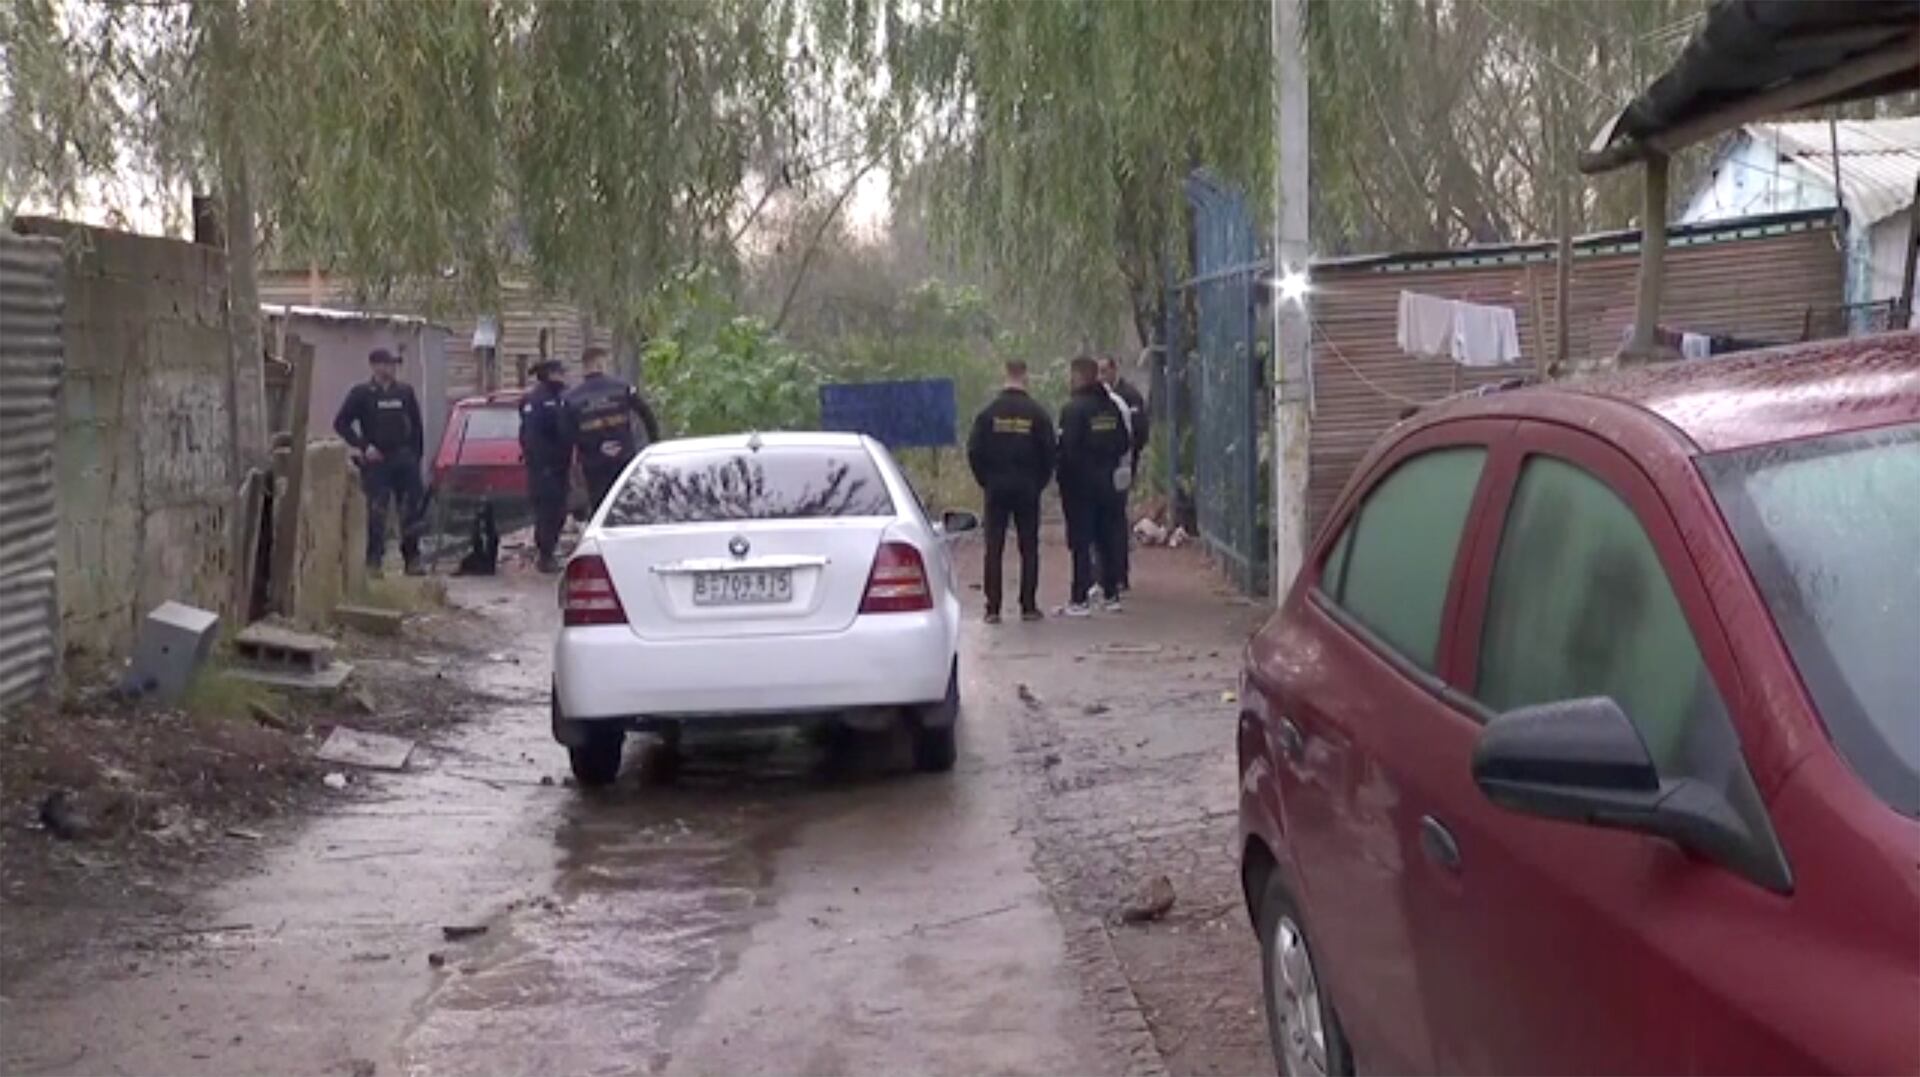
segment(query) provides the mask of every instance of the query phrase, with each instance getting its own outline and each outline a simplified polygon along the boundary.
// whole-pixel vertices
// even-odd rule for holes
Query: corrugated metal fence
[[[58,240],[0,233],[0,708],[12,706],[49,688],[58,667],[57,532],[54,462],[63,353],[62,245]]]
[[[1317,531],[1366,450],[1409,409],[1490,382],[1542,373],[1556,352],[1557,290],[1554,244],[1541,242],[1431,253],[1371,256],[1318,263],[1313,267],[1313,352],[1315,407],[1311,434],[1310,527]],[[1660,322],[1671,329],[1736,337],[1755,342],[1786,343],[1808,336],[1809,311],[1829,310],[1840,302],[1844,274],[1832,217],[1824,211],[1685,226],[1671,231]],[[1587,237],[1576,243],[1568,323],[1568,359],[1574,371],[1617,353],[1633,318],[1640,241],[1636,231]],[[1443,360],[1410,357],[1396,346],[1398,295],[1403,290],[1511,308],[1515,311],[1524,362],[1516,366],[1469,368]]]

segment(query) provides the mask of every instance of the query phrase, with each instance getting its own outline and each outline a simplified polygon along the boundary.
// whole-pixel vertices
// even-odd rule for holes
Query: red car
[[[519,390],[506,390],[460,400],[454,404],[433,461],[430,479],[431,496],[440,527],[462,526],[469,513],[483,503],[492,505],[502,527],[509,526],[528,515],[527,478],[519,438]],[[585,488],[576,468],[570,491],[572,507],[577,510],[585,505]]]
[[[1283,1072],[1674,1073],[1920,1073],[1920,334],[1907,333],[1649,368],[1598,380],[1459,397],[1396,426],[1361,464],[1277,614],[1248,647],[1238,735],[1244,890],[1261,939],[1270,1037]]]

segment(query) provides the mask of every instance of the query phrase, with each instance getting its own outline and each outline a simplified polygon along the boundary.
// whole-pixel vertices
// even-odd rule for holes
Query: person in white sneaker
[[[1114,547],[1115,539],[1124,540],[1123,504],[1117,487],[1131,451],[1131,438],[1125,415],[1098,379],[1098,365],[1092,357],[1076,357],[1070,365],[1071,396],[1060,415],[1060,448],[1056,468],[1074,567],[1069,603],[1062,612],[1069,617],[1087,616],[1097,548],[1101,592],[1106,608],[1118,610],[1118,572],[1122,562]]]

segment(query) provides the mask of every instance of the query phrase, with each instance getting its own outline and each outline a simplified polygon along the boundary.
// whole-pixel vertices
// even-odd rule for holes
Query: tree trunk
[[[244,59],[240,37],[240,12],[237,0],[224,0],[206,7],[210,59],[215,68],[211,78],[217,92],[213,122],[224,212],[230,347],[227,386],[232,474],[235,488],[249,468],[266,466],[269,452],[264,393],[264,374],[255,255],[256,231],[251,176],[246,151],[246,138],[235,110],[244,91]]]

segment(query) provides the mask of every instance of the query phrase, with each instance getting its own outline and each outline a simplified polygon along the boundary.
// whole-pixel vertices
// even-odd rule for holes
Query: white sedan
[[[958,648],[961,608],[945,538],[978,525],[971,513],[952,513],[932,522],[892,456],[874,440],[853,434],[797,433],[731,436],[663,442],[641,452],[600,505],[567,564],[559,592],[564,621],[555,644],[552,726],[581,785],[606,785],[617,776],[625,733],[634,729],[659,734],[669,755],[678,753],[681,728],[698,724],[746,725],[831,720],[869,728],[881,722],[909,722],[919,769],[942,772],[953,767],[959,699]]]

